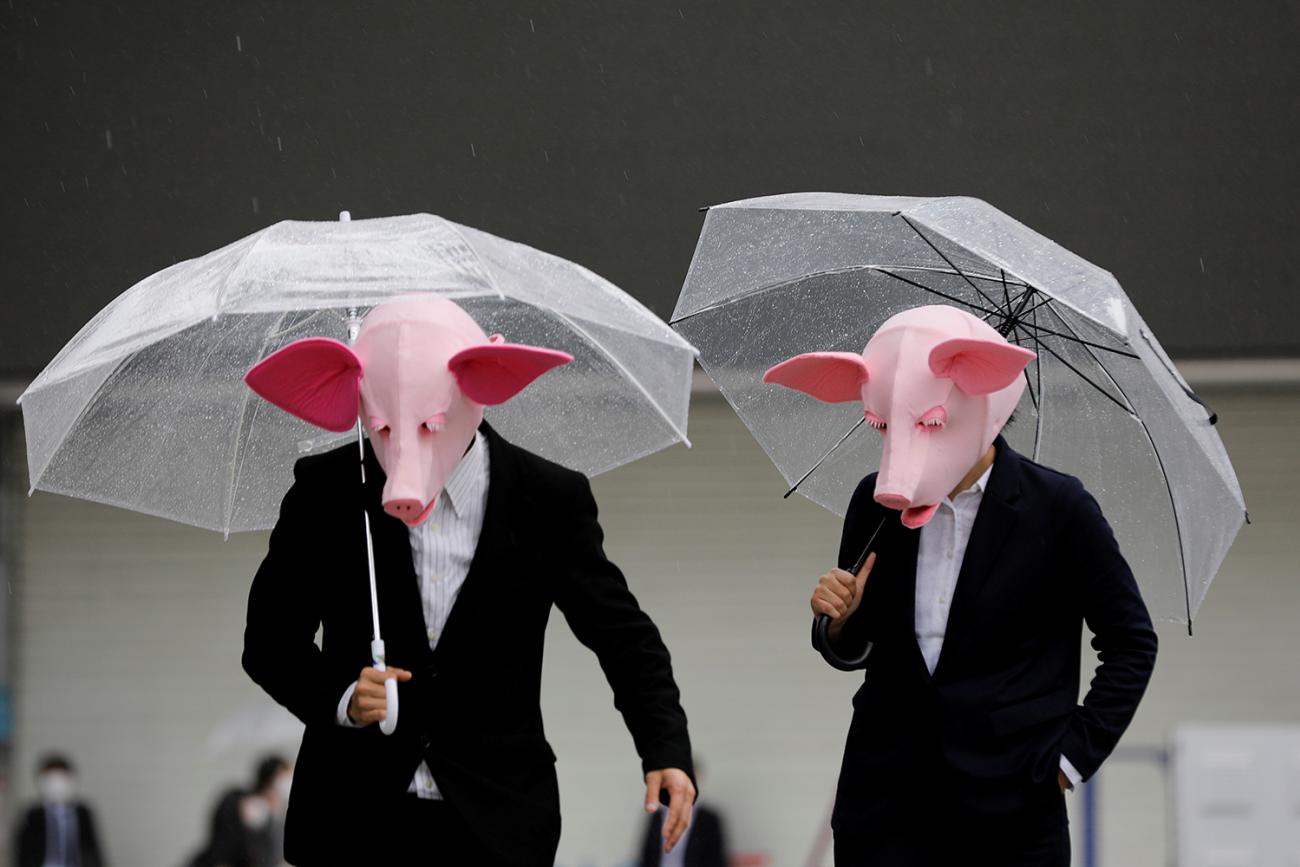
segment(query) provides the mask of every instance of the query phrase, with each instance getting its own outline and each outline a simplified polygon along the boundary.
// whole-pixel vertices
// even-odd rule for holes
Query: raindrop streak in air
[[[113,143],[111,129],[105,129],[105,135],[106,147],[109,151],[113,149]]]
[[[235,41],[237,53],[242,53],[242,41],[240,35],[235,35]]]

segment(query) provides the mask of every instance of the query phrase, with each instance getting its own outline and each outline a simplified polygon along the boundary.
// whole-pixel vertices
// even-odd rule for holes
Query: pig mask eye
[[[916,425],[918,429],[932,432],[940,430],[946,425],[947,419],[947,414],[945,409],[941,406],[936,406],[929,410],[917,419]]]
[[[446,413],[440,412],[431,416],[422,423],[421,430],[433,433],[439,433],[445,429],[447,422],[447,418]]]
[[[886,422],[872,411],[868,410],[863,414],[868,425],[883,434],[887,429],[888,426]]]
[[[368,419],[370,431],[374,434],[385,437],[392,433],[389,424],[381,418],[372,416]]]

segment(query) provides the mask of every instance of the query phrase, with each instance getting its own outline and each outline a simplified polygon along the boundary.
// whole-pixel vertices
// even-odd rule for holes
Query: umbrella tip
[[[351,218],[350,210],[343,210],[339,212],[339,222],[350,222]]]

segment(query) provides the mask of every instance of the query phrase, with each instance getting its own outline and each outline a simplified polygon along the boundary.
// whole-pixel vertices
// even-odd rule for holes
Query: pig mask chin
[[[352,347],[327,338],[309,338],[293,342],[259,362],[244,378],[251,389],[270,402],[311,424],[340,433],[354,426],[359,415],[369,433],[376,456],[387,477],[382,496],[384,510],[413,528],[428,518],[453,470],[472,442],[487,405],[502,404],[548,370],[573,360],[564,352],[503,342],[499,335],[489,339],[467,313],[447,299],[434,298],[394,302],[376,307],[366,318]]]
[[[1017,405],[1025,386],[1021,372],[1036,353],[1010,343],[982,320],[953,307],[934,305],[911,309],[885,320],[861,353],[817,352],[795,356],[767,370],[763,381],[787,386],[828,402],[862,401],[866,423],[883,437],[883,450],[875,491],[876,502],[900,512],[903,525],[919,529],[987,451]]]

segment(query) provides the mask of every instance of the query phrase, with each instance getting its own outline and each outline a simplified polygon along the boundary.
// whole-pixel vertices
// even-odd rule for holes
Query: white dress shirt
[[[483,526],[489,482],[489,463],[487,443],[482,433],[476,433],[473,443],[449,476],[430,516],[424,523],[409,530],[413,566],[419,582],[428,642],[431,649],[435,648],[470,568]],[[421,762],[408,791],[426,799],[442,799],[441,794],[426,762]],[[355,682],[345,692],[338,706],[337,722],[345,727],[357,727],[347,716],[347,708],[356,686]]]
[[[992,464],[970,487],[953,497],[944,497],[930,521],[921,527],[916,570],[915,609],[914,625],[916,638],[928,670],[933,674],[940,657],[952,602],[960,571],[971,533],[992,469]],[[1074,786],[1081,782],[1081,775],[1063,754],[1059,765]]]

